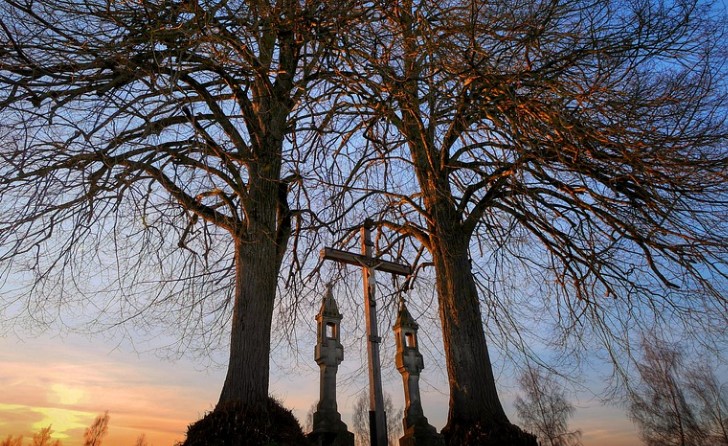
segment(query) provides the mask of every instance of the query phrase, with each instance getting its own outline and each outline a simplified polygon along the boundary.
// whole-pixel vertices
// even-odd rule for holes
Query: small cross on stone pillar
[[[349,432],[338,411],[336,397],[336,377],[338,366],[343,360],[343,347],[340,341],[340,324],[342,317],[334,298],[331,284],[327,284],[327,289],[319,312],[316,317],[317,325],[317,343],[315,347],[315,359],[320,368],[320,396],[316,411],[313,415],[313,430],[309,436],[316,446],[354,446],[354,435]]]
[[[399,439],[400,446],[444,446],[444,440],[429,423],[423,412],[420,394],[419,383],[420,372],[424,369],[423,357],[419,350],[417,335],[418,325],[407,310],[402,300],[394,328],[396,341],[396,366],[402,375],[405,395],[405,409],[403,422],[404,436]]]

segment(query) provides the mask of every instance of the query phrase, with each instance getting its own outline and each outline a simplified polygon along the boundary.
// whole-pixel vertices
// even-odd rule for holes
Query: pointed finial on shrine
[[[401,327],[407,327],[411,332],[412,330],[415,334],[419,327],[418,325],[407,309],[403,298],[400,298],[400,304],[398,314],[395,325],[395,330]]]
[[[341,320],[341,315],[339,311],[338,306],[335,299],[333,295],[333,282],[326,282],[326,289],[322,303],[319,313],[319,316],[326,316],[337,319]]]
[[[419,386],[420,373],[424,368],[423,356],[420,352],[417,337],[418,325],[407,309],[402,299],[394,330],[397,347],[395,362],[397,368],[402,375],[405,395],[405,407],[403,423],[404,435],[399,441],[399,445],[445,446],[444,440],[429,423],[423,412]]]

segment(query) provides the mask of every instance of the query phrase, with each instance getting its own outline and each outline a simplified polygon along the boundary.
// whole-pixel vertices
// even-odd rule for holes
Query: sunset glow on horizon
[[[194,385],[189,380],[200,374],[179,370],[171,374],[155,370],[154,364],[159,361],[137,361],[126,363],[121,355],[105,355],[101,352],[90,350],[85,355],[81,345],[52,347],[49,340],[32,340],[24,344],[12,339],[1,339],[0,357],[3,365],[0,369],[0,381],[3,391],[0,401],[0,441],[10,436],[24,436],[24,445],[41,429],[51,426],[52,438],[61,440],[63,446],[81,446],[84,432],[96,417],[108,410],[110,418],[108,434],[104,441],[106,445],[135,445],[138,437],[144,434],[148,445],[169,446],[183,439],[187,425],[199,418],[205,411],[211,409],[212,389]],[[174,369],[174,364],[166,363],[167,369]]]
[[[225,372],[223,367],[201,367],[199,362],[184,358],[174,362],[161,360],[151,354],[124,353],[86,339],[60,340],[52,336],[43,336],[22,341],[12,337],[0,338],[0,387],[0,442],[10,436],[23,435],[23,446],[32,444],[32,435],[51,424],[54,438],[60,440],[63,446],[82,446],[84,430],[98,417],[108,410],[110,418],[108,433],[103,442],[104,446],[135,446],[140,435],[144,435],[147,446],[171,446],[183,440],[187,426],[200,418],[215,405]],[[573,401],[578,410],[570,425],[583,431],[583,445],[588,446],[638,446],[640,442],[634,428],[621,411],[596,407],[594,403]],[[271,379],[271,391],[304,425],[306,414],[318,396],[318,372],[312,367],[298,374],[278,373],[274,370]],[[438,429],[443,427],[447,410],[447,396],[437,389],[430,389],[422,395],[426,415]],[[340,385],[339,410],[351,430],[351,407],[362,386],[349,383]],[[398,407],[402,404],[401,381],[396,374],[389,373],[384,387]],[[428,381],[442,374],[429,368]],[[514,396],[504,389],[502,396],[505,402]],[[350,364],[357,361],[353,353],[349,358]],[[519,422],[515,416],[511,415],[513,422]]]

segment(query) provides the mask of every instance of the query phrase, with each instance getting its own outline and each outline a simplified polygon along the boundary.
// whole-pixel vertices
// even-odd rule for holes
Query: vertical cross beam
[[[367,336],[367,346],[369,367],[370,411],[370,437],[372,446],[387,446],[388,442],[387,436],[386,417],[383,400],[379,346],[381,339],[378,334],[376,314],[376,284],[375,271],[379,270],[399,275],[410,275],[412,270],[409,266],[373,258],[373,244],[371,236],[371,230],[374,225],[371,220],[367,219],[361,229],[362,255],[328,248],[321,251],[321,258],[362,267],[364,288],[364,296]]]
[[[378,334],[378,329],[376,315],[376,284],[375,269],[370,264],[362,267],[363,278],[366,322],[368,340],[367,345],[369,368],[370,431],[370,445],[385,446],[389,443],[387,437],[386,415],[384,408],[381,378],[381,371],[379,351],[379,346],[381,339]],[[371,233],[372,221],[367,219],[361,230],[362,254],[368,259],[373,259],[373,243],[371,239]]]

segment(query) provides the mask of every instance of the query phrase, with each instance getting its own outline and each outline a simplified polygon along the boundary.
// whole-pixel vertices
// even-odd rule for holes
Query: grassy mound
[[[522,430],[517,426],[509,423],[483,422],[456,424],[447,427],[442,431],[446,444],[450,446],[539,446],[535,436]]]
[[[297,420],[290,411],[284,408],[274,399],[269,399],[267,403],[260,406],[245,406],[239,403],[232,403],[219,407],[188,427],[186,439],[180,446],[305,446],[309,444],[306,439]]]

